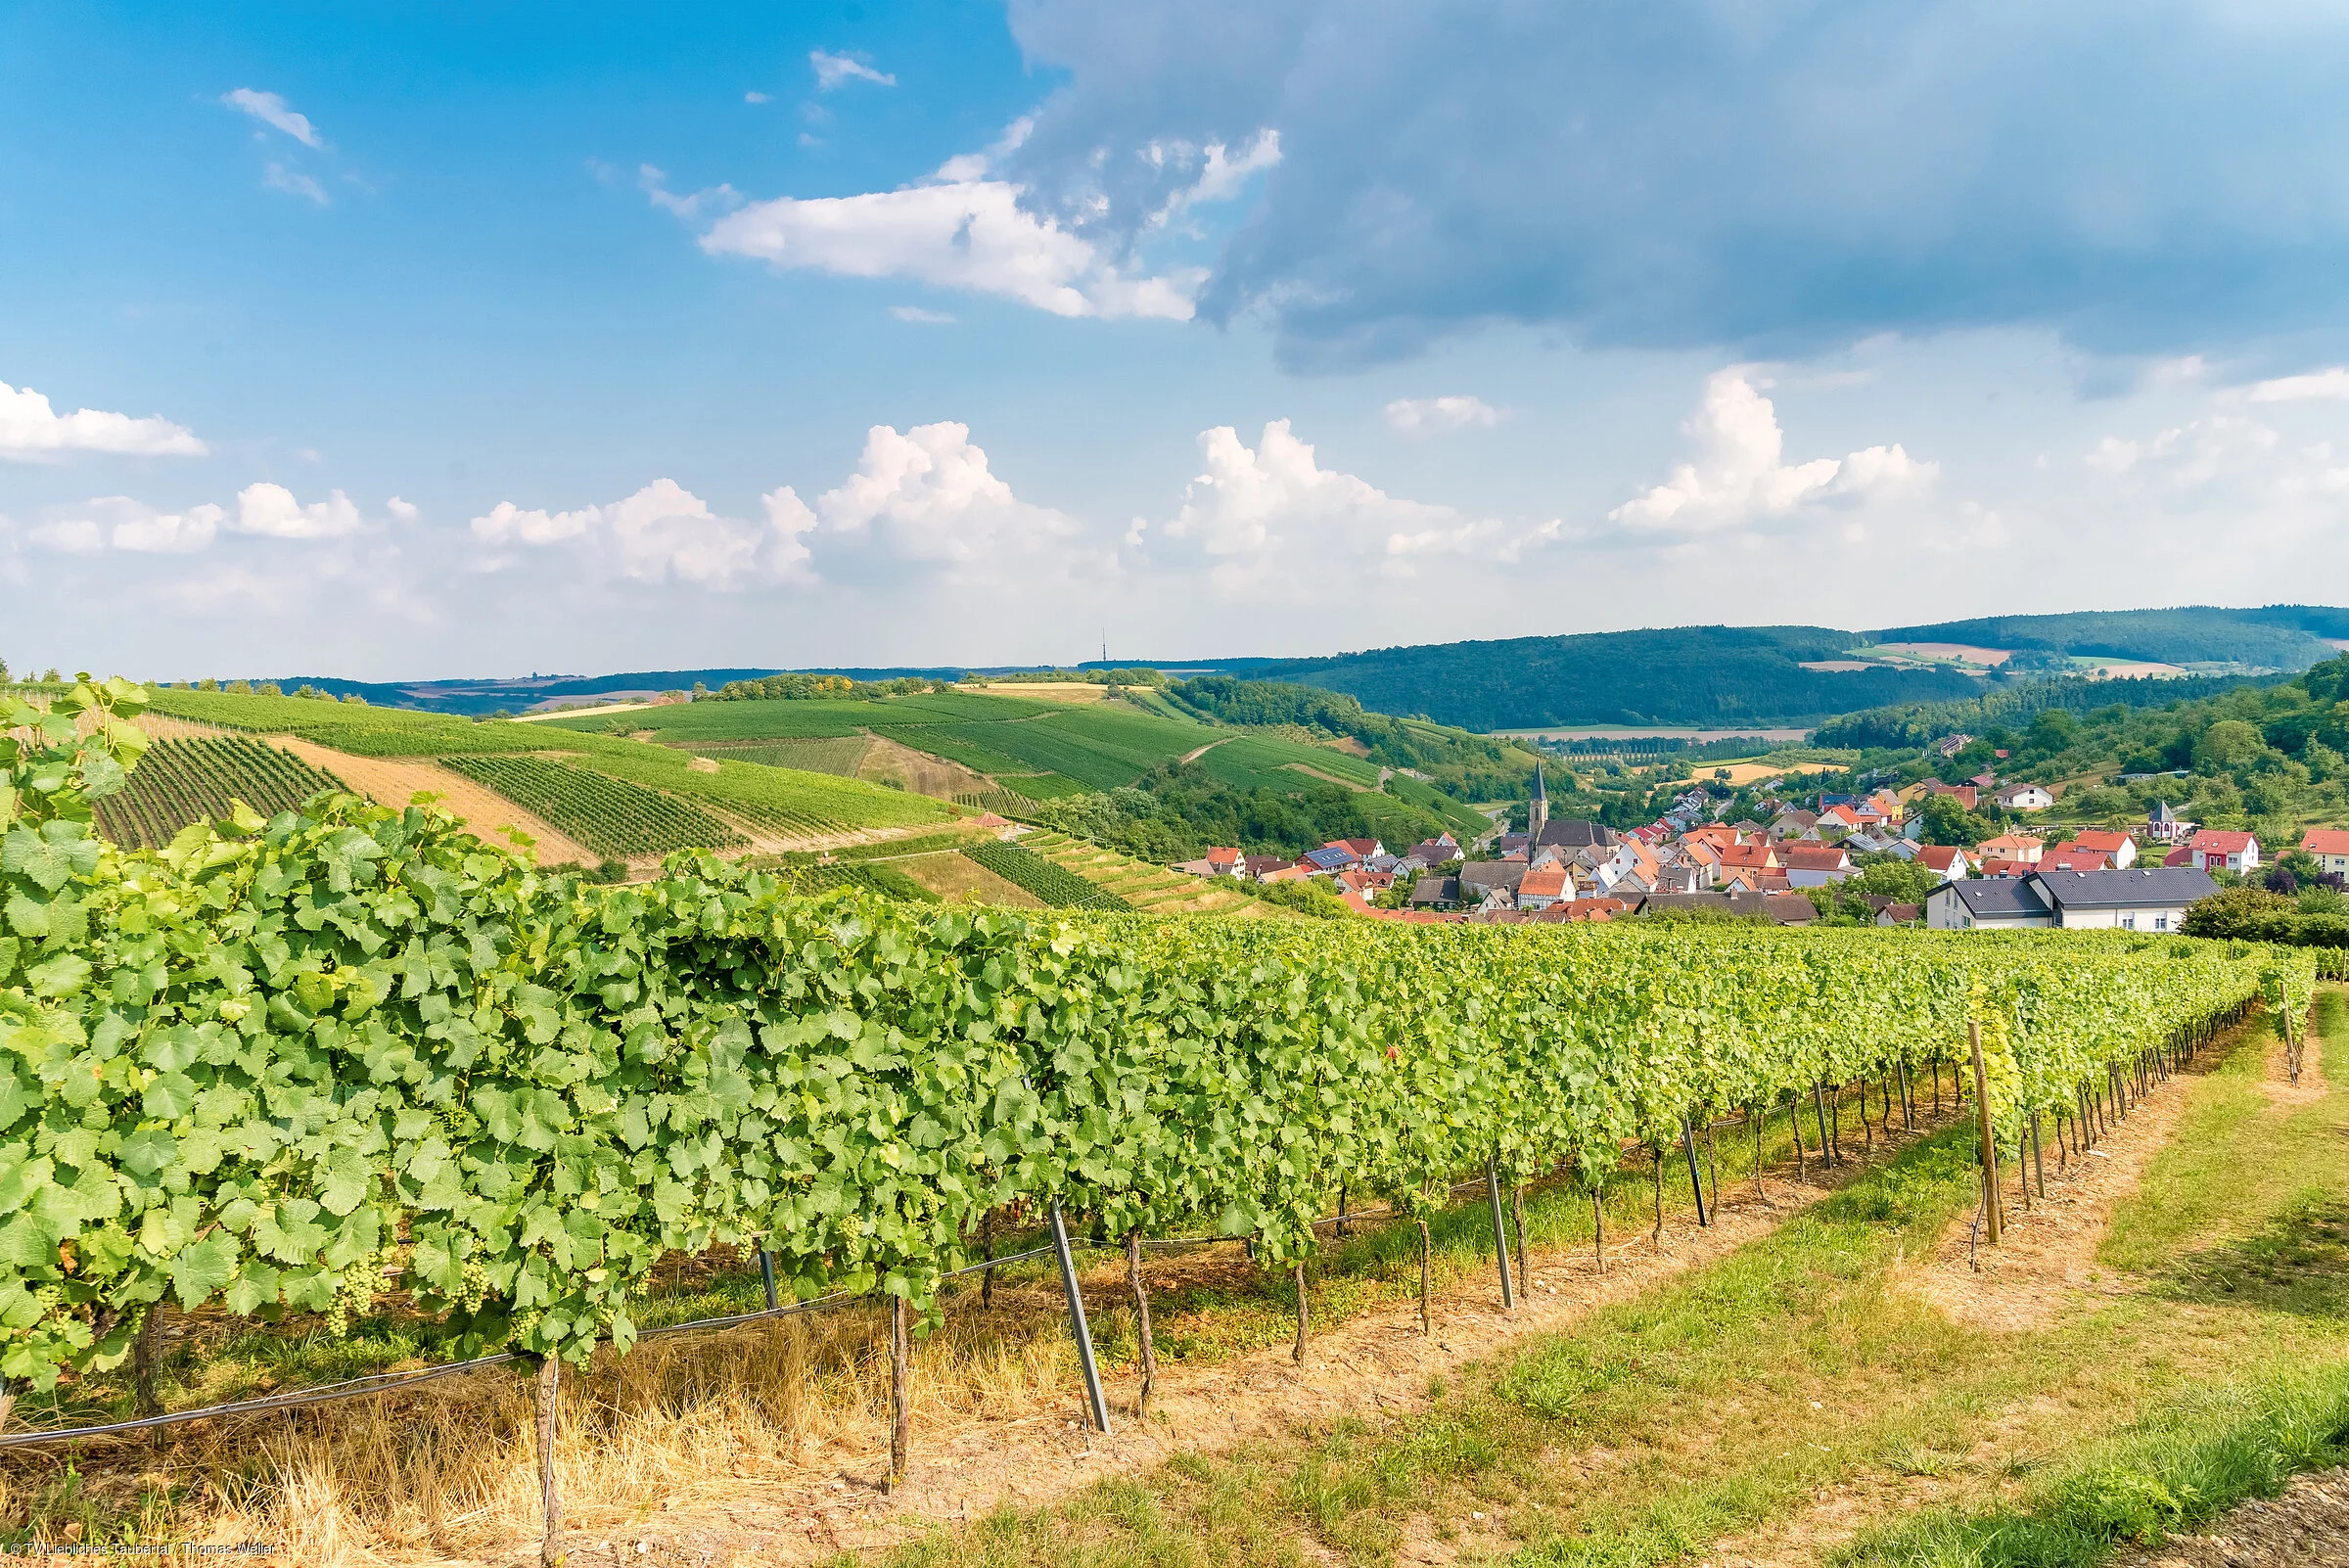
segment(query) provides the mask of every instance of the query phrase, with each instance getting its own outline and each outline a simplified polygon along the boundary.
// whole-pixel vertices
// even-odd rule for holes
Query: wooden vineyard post
[[[1419,1294],[1419,1319],[1423,1334],[1432,1334],[1431,1309],[1431,1285],[1432,1240],[1428,1223],[1424,1218],[1416,1218],[1415,1222],[1419,1235],[1420,1248]]]
[[[883,1491],[895,1494],[904,1483],[909,1454],[910,1410],[909,1325],[909,1303],[902,1297],[891,1296],[891,1357],[892,1411],[890,1470]]]
[[[982,1273],[981,1307],[985,1310],[991,1309],[991,1293],[995,1270],[992,1266],[994,1255],[994,1211],[991,1206],[984,1213],[982,1223],[982,1236],[985,1262],[990,1265]]]
[[[161,1356],[161,1330],[163,1306],[160,1301],[149,1308],[141,1323],[134,1345],[134,1373],[137,1415],[143,1417],[161,1413],[160,1379]]]
[[[1682,1116],[1682,1139],[1699,1226],[1709,1226],[1705,1193],[1694,1145],[1692,1126],[1687,1116]]]
[[[540,1555],[541,1568],[555,1568],[561,1561],[562,1507],[555,1468],[555,1433],[558,1411],[560,1360],[550,1353],[542,1358],[536,1370],[533,1408],[536,1463],[538,1474],[543,1526]]]
[[[1141,1237],[1139,1226],[1129,1229],[1127,1238],[1127,1257],[1128,1281],[1134,1300],[1137,1318],[1139,1380],[1136,1407],[1136,1418],[1146,1415],[1147,1403],[1155,1378],[1155,1355],[1147,1290],[1142,1271]]]
[[[1605,1270],[1603,1213],[1600,1189],[1594,1185],[1590,1190],[1594,1221],[1594,1256],[1597,1272],[1603,1275]]]
[[[2032,1160],[2037,1181],[2039,1198],[2044,1201],[2046,1197],[2044,1156],[2042,1152],[2038,1109],[2031,1112],[2030,1133]]]
[[[1110,1429],[1106,1401],[1101,1385],[1080,1287],[1077,1278],[1063,1213],[1057,1198],[1048,1207],[1049,1228],[1060,1271],[1086,1394],[1089,1413],[1095,1429],[1107,1435]]]
[[[1976,1104],[1979,1147],[1985,1197],[1984,1202],[1988,1238],[1993,1245],[2000,1244],[2002,1237],[2001,1196],[1997,1176],[1997,1152],[1987,1092],[1987,1080],[1978,1021],[1968,1021],[1968,1038],[1972,1061]]]
[[[1821,1083],[1815,1079],[1814,1089],[1815,1113],[1817,1118],[1822,1168],[1830,1167],[1836,1162],[1828,1133]]]
[[[1297,1298],[1297,1330],[1291,1360],[1302,1365],[1305,1359],[1308,1334],[1309,1303],[1307,1273],[1305,1262],[1301,1259],[1294,1264],[1293,1275]]]
[[[771,1253],[766,1248],[760,1248],[758,1254],[766,1310],[770,1312],[777,1311],[780,1305]]]
[[[1530,1250],[1528,1246],[1523,1184],[1518,1182],[1512,1185],[1512,1212],[1516,1249],[1517,1287],[1520,1297],[1530,1296]]]
[[[1499,1188],[1496,1154],[1488,1160],[1488,1193],[1500,1285],[1503,1312],[1514,1312],[1515,1295]]]

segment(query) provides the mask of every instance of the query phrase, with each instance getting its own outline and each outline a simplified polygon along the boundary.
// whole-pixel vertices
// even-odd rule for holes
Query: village
[[[2109,928],[2164,933],[2180,930],[2187,906],[2261,866],[2263,848],[2252,833],[2199,827],[2159,803],[2132,828],[2010,828],[1969,847],[1924,843],[1925,803],[1944,795],[1965,813],[1989,803],[2017,817],[2050,812],[2057,798],[2036,782],[2003,783],[1989,774],[1956,785],[1929,779],[1896,792],[1798,794],[1779,778],[1763,787],[1764,816],[1724,820],[1735,799],[1694,783],[1654,821],[1623,830],[1581,818],[1550,818],[1543,774],[1537,768],[1521,833],[1502,828],[1463,846],[1449,833],[1397,852],[1374,839],[1335,840],[1292,857],[1218,848],[1174,869],[1265,884],[1317,880],[1358,914],[1393,921],[1481,923],[1597,922],[1696,910],[1796,926],[1815,923],[1839,903],[1863,905],[1874,924],[1955,930]],[[2349,871],[2349,831],[2312,830],[2299,847],[2329,872]],[[1917,896],[1859,891],[1848,901],[1816,893],[1869,881],[1898,882]],[[1908,876],[1867,879],[1868,866],[1914,866]]]

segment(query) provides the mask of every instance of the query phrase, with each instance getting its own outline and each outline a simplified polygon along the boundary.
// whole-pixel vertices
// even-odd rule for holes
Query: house
[[[2035,891],[2035,877],[1988,879],[1976,878],[1943,883],[1926,898],[1926,926],[1938,930],[1994,929],[2048,929],[2055,925],[2053,912]]]
[[[1987,770],[1974,776],[1966,782],[1978,791],[1994,790],[2000,781],[1995,771]]]
[[[1464,863],[1458,870],[1459,902],[1475,902],[1487,899],[1495,890],[1512,896],[1524,877],[1531,874],[1529,867],[1522,862],[1496,860]]]
[[[1562,868],[1528,871],[1520,881],[1516,891],[1516,905],[1520,910],[1539,911],[1572,899],[1575,893],[1570,874]]]
[[[1972,874],[1972,859],[1962,848],[1936,846],[1919,847],[1916,855],[1916,862],[1935,872],[1944,882],[1964,879]]]
[[[2205,871],[2226,870],[2240,872],[2256,869],[2260,862],[2260,849],[2255,837],[2247,832],[2208,829],[2196,831],[2188,844],[2190,865]]]
[[[2179,819],[2165,802],[2158,802],[2150,811],[2145,826],[2145,836],[2154,842],[2166,845],[2183,843],[2193,835],[2197,825]]]
[[[1849,853],[1839,845],[1797,845],[1785,847],[1781,856],[1789,886],[1797,889],[1823,886],[1842,881],[1854,874],[1855,869]]]
[[[2127,869],[2137,860],[2137,846],[2135,838],[2127,832],[2096,829],[2083,829],[2076,834],[2073,842],[2081,849],[2104,853],[2112,868]]]
[[[1987,879],[2018,878],[2031,872],[2035,867],[2033,863],[2004,857],[1987,856],[1978,865],[1977,876]]]
[[[1240,874],[1246,879],[1262,881],[1269,873],[1293,867],[1293,862],[1286,856],[1259,854],[1242,857]]]
[[[1414,846],[1401,858],[1414,870],[1422,870],[1441,865],[1447,865],[1464,858],[1463,851],[1450,833]]]
[[[1926,922],[1932,929],[2118,929],[2166,932],[2179,930],[2188,904],[2217,891],[2217,884],[2199,868],[2135,868],[2126,870],[2081,871],[2035,871],[2015,879],[1944,884],[1926,899]]]
[[[1359,863],[1360,857],[1354,851],[1340,843],[1334,843],[1315,850],[1308,851],[1297,858],[1295,865],[1310,874],[1331,875]]]
[[[2087,871],[2098,871],[2111,869],[2107,855],[2101,851],[2085,849],[2075,843],[2056,845],[2049,849],[2038,863],[2038,869],[2045,871],[2062,870]]]
[[[1937,754],[1945,760],[1954,757],[1971,743],[1973,738],[1969,735],[1962,733],[1955,733],[1941,739],[1934,748]]]
[[[1816,837],[1819,819],[1817,815],[1806,810],[1791,808],[1779,813],[1771,824],[1771,831],[1782,839],[1796,839],[1808,836]]]
[[[1876,925],[1885,927],[1914,925],[1920,920],[1924,906],[1920,904],[1896,902],[1888,904],[1876,914]]]
[[[1213,876],[1237,877],[1241,874],[1242,853],[1236,847],[1230,848],[1211,847],[1202,858],[1210,868],[1205,874]]]
[[[1718,852],[1723,879],[1737,871],[1763,871],[1782,869],[1783,863],[1779,856],[1778,847],[1769,843],[1747,842],[1721,848]]]
[[[2300,848],[2315,858],[2324,872],[2339,875],[2349,875],[2349,831],[2318,828],[2307,833]]]
[[[2054,796],[2038,784],[2025,782],[2010,784],[1999,790],[1993,798],[2002,808],[2018,811],[2034,812],[2046,809],[2054,804]]]
[[[1601,824],[1584,819],[1569,819],[1547,821],[1537,838],[1540,845],[1556,845],[1570,850],[1592,846],[1613,847],[1618,835]]]
[[[1301,865],[1287,864],[1268,870],[1258,875],[1255,880],[1262,884],[1308,880],[1315,873]]]
[[[1354,894],[1366,903],[1392,888],[1396,879],[1392,872],[1374,871],[1365,865],[1346,869],[1337,873],[1334,879],[1341,895]]]
[[[2037,863],[2044,852],[2045,840],[2030,835],[2007,833],[1997,836],[1978,845],[1978,855],[1985,863],[1994,858],[2017,860],[2027,864]]]
[[[2217,884],[2200,869],[2141,867],[2124,870],[2038,872],[2034,880],[2041,898],[2055,913],[2057,925],[2067,929],[2116,929],[2158,932],[2179,931],[2188,905],[2218,891]]]
[[[1414,886],[1408,899],[1409,905],[1415,909],[1448,909],[1460,901],[1461,894],[1460,880],[1457,876],[1440,875],[1422,875]]]
[[[1810,924],[1819,918],[1817,905],[1807,897],[1801,894],[1784,892],[1766,892],[1762,900],[1762,912],[1780,926]]]
[[[1570,899],[1552,907],[1544,914],[1573,922],[1595,922],[1606,921],[1629,910],[1631,906],[1621,899],[1607,897]]]
[[[1936,781],[1928,787],[1928,794],[1934,796],[1947,796],[1956,800],[1963,810],[1973,811],[1977,805],[1977,792],[1974,785],[1970,784],[1953,786]]]
[[[1326,849],[1341,849],[1347,851],[1359,861],[1366,861],[1385,853],[1383,845],[1375,839],[1353,839],[1338,841],[1331,841],[1322,847]]]
[[[1679,863],[1692,873],[1701,888],[1710,888],[1718,884],[1722,870],[1720,850],[1715,840],[1684,838],[1679,848]]]

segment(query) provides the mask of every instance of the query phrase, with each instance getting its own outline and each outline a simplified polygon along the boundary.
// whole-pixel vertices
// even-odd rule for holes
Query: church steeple
[[[1530,796],[1528,815],[1528,844],[1538,847],[1547,819],[1547,802],[1542,765],[1538,761]]]

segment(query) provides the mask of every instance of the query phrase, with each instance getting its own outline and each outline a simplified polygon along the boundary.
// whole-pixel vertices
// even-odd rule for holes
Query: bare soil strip
[[[2115,1559],[2115,1568],[2341,1568],[2349,1563],[2349,1469],[2336,1469],[2296,1478],[2280,1497],[2243,1503],[2216,1520],[2203,1532],[2172,1539],[2156,1549],[2131,1551]]]
[[[596,864],[602,857],[533,814],[461,775],[429,761],[364,758],[328,749],[299,738],[280,735],[268,739],[383,805],[402,808],[418,791],[441,795],[441,808],[460,819],[470,831],[486,842],[504,845],[503,829],[517,827],[535,841],[534,854],[542,867],[568,863]]]

